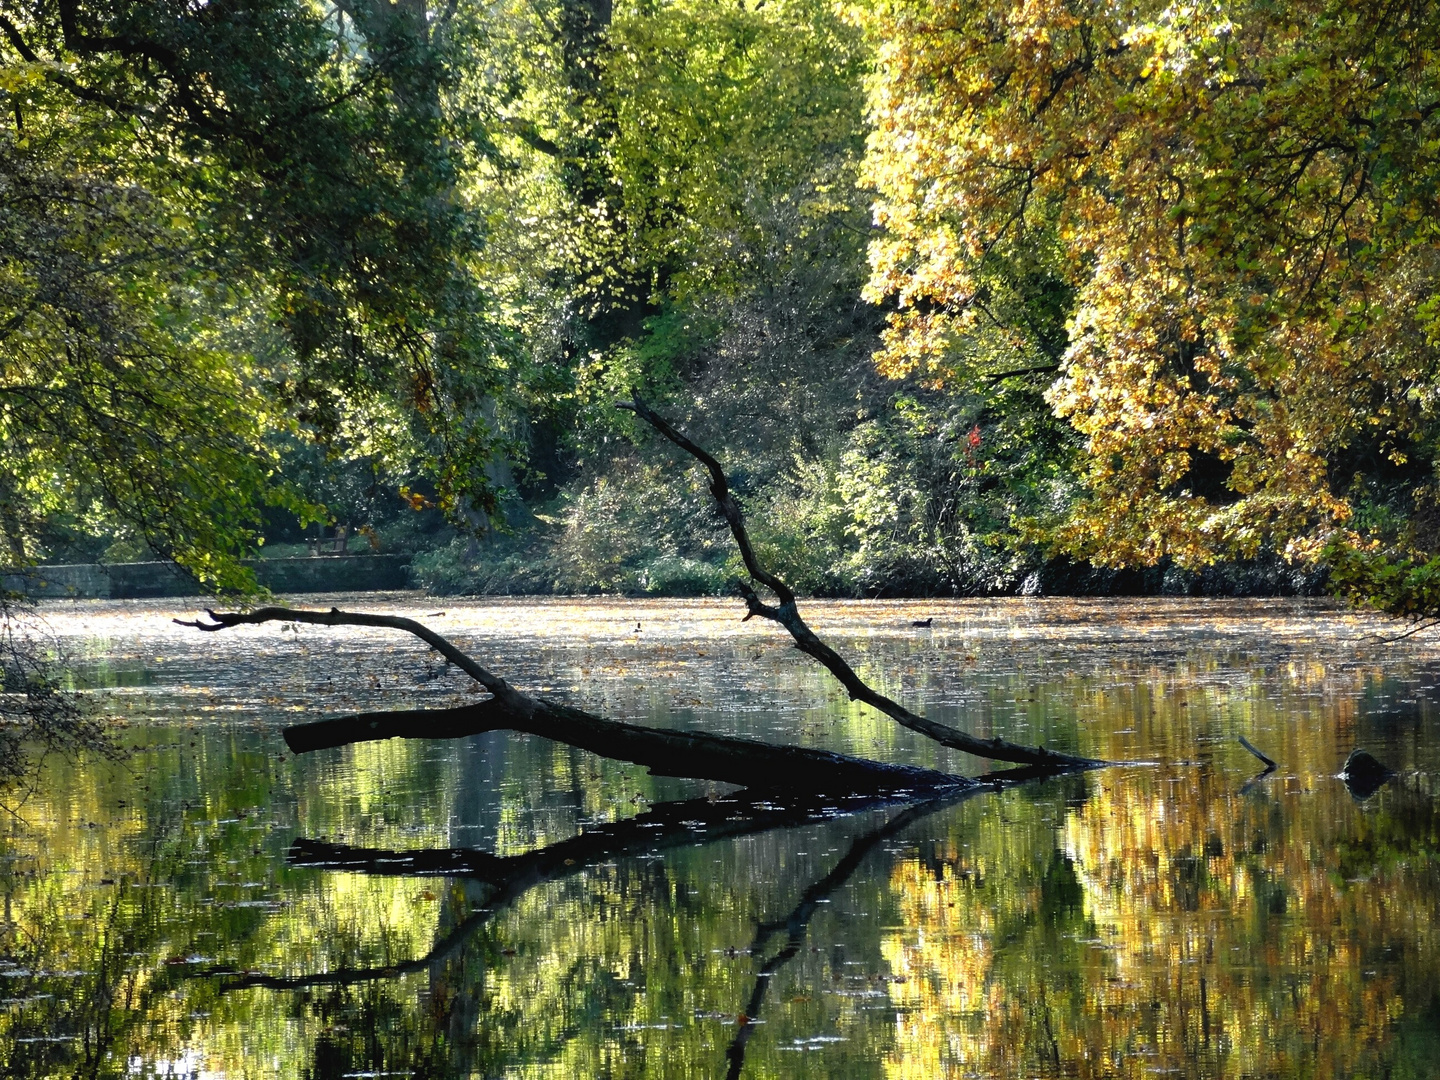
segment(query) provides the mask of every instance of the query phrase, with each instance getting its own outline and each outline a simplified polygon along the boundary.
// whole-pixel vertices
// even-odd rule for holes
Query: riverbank
[[[0,580],[2,589],[36,599],[135,599],[206,596],[211,592],[182,568],[168,562],[152,561],[129,563],[45,565],[7,573]],[[403,589],[409,585],[409,557],[402,555],[336,556],[304,557],[246,561],[262,586],[278,593],[367,592]]]

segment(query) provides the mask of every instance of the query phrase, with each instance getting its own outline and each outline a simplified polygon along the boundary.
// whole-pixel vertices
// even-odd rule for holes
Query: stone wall
[[[189,573],[165,561],[111,564],[83,564],[42,566],[4,573],[0,583],[5,590],[36,598],[117,599],[202,596],[208,594]],[[403,589],[409,587],[408,556],[391,555],[362,555],[358,556],[328,556],[248,561],[261,585],[281,594],[316,592],[366,591]]]

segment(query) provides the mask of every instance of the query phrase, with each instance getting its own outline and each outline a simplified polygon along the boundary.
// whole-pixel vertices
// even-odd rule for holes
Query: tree
[[[484,469],[501,443],[495,405],[516,373],[472,266],[480,234],[457,186],[458,165],[488,152],[476,112],[456,105],[448,16],[415,3],[355,2],[327,12],[298,0],[100,4],[41,0],[0,7],[0,534],[7,564],[21,566],[49,555],[60,532],[106,534],[175,561],[219,591],[255,592],[255,579],[239,560],[259,546],[263,507],[288,507],[304,521],[326,513],[278,474],[282,437],[300,436],[334,453],[361,452],[426,468],[453,517],[495,510],[498,486]],[[0,624],[11,643],[3,678],[7,700],[0,780],[20,772],[24,743],[95,745],[98,738],[34,651],[24,651],[7,602]]]
[[[220,316],[225,291],[193,266],[200,242],[175,191],[134,182],[144,167],[116,141],[112,126],[87,108],[65,108],[31,67],[10,90],[15,127],[0,130],[0,424],[0,526],[9,563],[23,565],[42,552],[47,520],[66,511],[96,527],[108,521],[133,529],[151,546],[222,586],[242,585],[244,577],[226,556],[252,540],[258,505],[275,496],[261,434],[274,415],[258,394],[253,368],[224,348]]]
[[[493,511],[497,491],[483,468],[501,442],[494,402],[515,375],[506,334],[491,317],[471,259],[482,240],[456,179],[463,160],[487,153],[478,114],[455,104],[450,17],[419,4],[353,3],[327,12],[290,0],[224,3],[91,5],[57,0],[0,13],[5,181],[20,197],[6,204],[7,336],[0,344],[10,402],[50,365],[89,365],[82,377],[60,376],[70,396],[50,401],[55,431],[15,414],[36,439],[71,448],[69,458],[46,461],[43,446],[16,454],[6,502],[13,514],[41,518],[76,488],[207,580],[233,588],[247,584],[233,557],[254,543],[255,503],[281,495],[268,480],[275,461],[262,436],[288,426],[334,448],[417,456],[437,481],[442,502],[459,518],[464,503]],[[85,446],[101,459],[80,470]]]
[[[1440,15],[1433,4],[1250,3],[1120,9],[1087,4],[878,4],[860,13],[879,55],[870,104],[876,129],[867,166],[885,236],[872,249],[871,293],[897,301],[881,363],[894,372],[917,369],[943,381],[976,334],[989,325],[1017,330],[1016,360],[1029,362],[1023,327],[992,311],[996,277],[1019,258],[1045,267],[1069,288],[1068,343],[1047,400],[1085,439],[1079,505],[1043,524],[1060,548],[1108,565],[1174,560],[1192,566],[1273,548],[1313,561],[1337,529],[1356,539],[1396,514],[1416,530],[1432,517],[1437,325],[1431,286],[1436,269],[1440,70],[1433,47]]]

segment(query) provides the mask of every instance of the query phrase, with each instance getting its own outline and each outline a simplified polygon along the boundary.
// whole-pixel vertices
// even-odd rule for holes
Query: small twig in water
[[[1239,742],[1243,747],[1262,762],[1266,767],[1264,775],[1277,769],[1278,767],[1277,763],[1258,749],[1243,736],[1239,736]]]

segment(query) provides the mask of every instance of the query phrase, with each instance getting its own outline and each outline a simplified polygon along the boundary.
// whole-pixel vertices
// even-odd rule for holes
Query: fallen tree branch
[[[356,715],[293,726],[285,731],[286,742],[298,753],[363,741],[392,738],[458,738],[493,730],[511,730],[558,741],[605,757],[644,766],[654,775],[719,781],[756,789],[816,792],[923,791],[974,786],[974,780],[919,767],[883,763],[812,748],[778,745],[728,736],[650,728],[602,718],[547,699],[532,699],[532,707],[519,714],[493,698],[473,705],[439,710],[406,710]]]
[[[1392,636],[1376,636],[1374,641],[1378,644],[1393,644],[1410,637],[1431,629],[1440,624],[1440,619],[1432,620],[1422,620],[1416,620],[1416,624],[1409,629]]]
[[[778,607],[765,604],[747,582],[739,582],[748,610],[745,620],[758,615],[781,624],[790,633],[798,649],[821,663],[845,688],[851,700],[863,701],[903,726],[942,744],[983,758],[1062,769],[1091,768],[1105,763],[1038,747],[1030,747],[997,738],[985,740],[914,713],[866,684],[843,658],[817,636],[800,615],[795,594],[784,581],[764,569],[754,551],[739,505],[731,492],[725,472],[717,460],[658,415],[636,394],[629,403],[618,403],[616,407],[631,411],[652,426],[656,431],[704,465],[711,475],[710,491],[729,526],[751,579],[773,592],[779,601]]]
[[[475,705],[433,710],[401,710],[347,716],[292,726],[283,733],[289,747],[299,753],[388,738],[458,738],[493,730],[512,730],[551,739],[610,758],[644,766],[656,775],[720,781],[758,790],[832,793],[929,792],[978,786],[974,780],[925,768],[878,762],[811,748],[778,745],[728,736],[648,728],[602,718],[554,701],[524,694],[474,661],[440,635],[409,618],[331,610],[327,613],[269,606],[250,613],[207,612],[212,622],[174,620],[209,633],[235,626],[277,621],[393,628],[416,634],[496,695]]]

